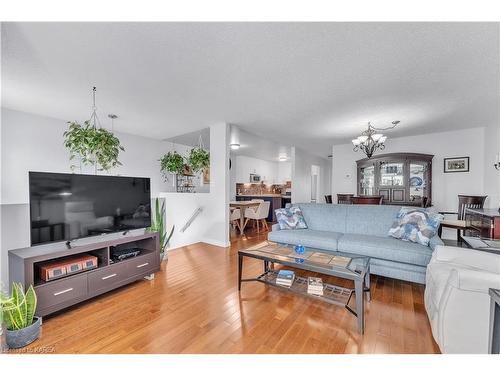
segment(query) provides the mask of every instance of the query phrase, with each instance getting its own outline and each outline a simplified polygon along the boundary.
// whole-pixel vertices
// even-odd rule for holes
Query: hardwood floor
[[[237,249],[257,243],[267,238],[267,232],[250,232],[246,237],[234,236],[230,250],[201,243],[172,251],[153,281],[140,281],[43,320],[42,337],[27,349],[44,348],[46,352],[63,353],[439,353],[438,348],[432,338],[430,328],[423,305],[423,286],[372,275],[372,302],[367,304],[365,335],[357,334],[356,319],[344,308],[275,289],[259,283],[244,283],[240,295],[237,290]],[[245,258],[244,276],[259,274],[263,265],[255,260]],[[337,279],[337,283],[348,284]]]

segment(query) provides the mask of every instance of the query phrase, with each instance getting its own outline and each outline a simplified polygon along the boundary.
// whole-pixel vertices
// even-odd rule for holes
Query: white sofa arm
[[[490,253],[482,251],[470,249],[448,246],[437,246],[432,257],[434,261],[460,265],[470,268],[474,268],[490,272],[496,274],[500,274],[500,255]]]
[[[500,273],[492,273],[480,270],[456,268],[451,271],[449,283],[458,289],[466,291],[477,292],[488,294],[489,288],[500,289]]]
[[[280,228],[279,224],[273,224],[272,227],[272,231],[279,231],[280,229]]]

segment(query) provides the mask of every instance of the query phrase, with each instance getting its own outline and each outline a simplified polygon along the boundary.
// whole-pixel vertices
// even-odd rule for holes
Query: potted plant
[[[166,232],[165,215],[165,204],[163,200],[160,205],[160,198],[155,198],[155,212],[153,217],[151,227],[148,229],[152,232],[159,232],[160,238],[160,260],[164,259],[166,253],[166,249],[173,234],[175,228],[175,224],[172,228],[168,236]]]
[[[160,160],[160,168],[163,173],[182,174],[184,168],[185,162],[183,157],[175,151],[169,152],[163,156]]]
[[[194,173],[198,173],[203,171],[210,167],[210,153],[201,147],[194,147],[190,152],[188,159],[188,163]]]
[[[124,151],[124,147],[120,143],[119,139],[111,132],[105,129],[97,127],[89,120],[84,122],[83,126],[76,122],[68,122],[70,128],[63,133],[64,139],[64,144],[70,152],[70,160],[74,160],[78,156],[84,165],[92,165],[97,169],[106,171],[118,165],[122,165],[118,158],[120,151]],[[77,166],[71,165],[72,171]]]
[[[40,334],[41,318],[34,316],[37,304],[37,297],[33,287],[31,285],[25,293],[22,284],[18,283],[12,283],[12,292],[10,297],[0,293],[0,308],[2,319],[6,326],[5,335],[7,346],[10,348],[20,348],[25,346],[36,340]]]

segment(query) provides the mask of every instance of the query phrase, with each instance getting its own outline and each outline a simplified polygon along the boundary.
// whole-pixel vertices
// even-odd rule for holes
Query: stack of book
[[[295,276],[294,272],[289,270],[280,270],[278,273],[276,280],[276,284],[281,286],[290,287],[293,283]]]
[[[307,292],[310,294],[323,296],[323,283],[321,278],[313,277],[308,277],[308,287]]]

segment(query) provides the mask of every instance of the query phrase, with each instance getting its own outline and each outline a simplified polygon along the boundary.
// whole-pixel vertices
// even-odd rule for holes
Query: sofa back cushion
[[[373,235],[387,238],[387,234],[398,214],[402,206],[382,205],[355,205],[303,203],[293,204],[301,208],[306,223],[309,229],[344,233]]]
[[[349,205],[347,212],[345,233],[356,234],[363,234],[383,237],[387,237],[387,234],[401,208],[400,206],[384,205]]]
[[[345,233],[346,227],[346,221],[347,205],[340,205],[308,203],[299,203],[294,205],[299,206],[302,211],[304,219],[309,229],[315,230]],[[386,230],[387,233],[388,228]]]

